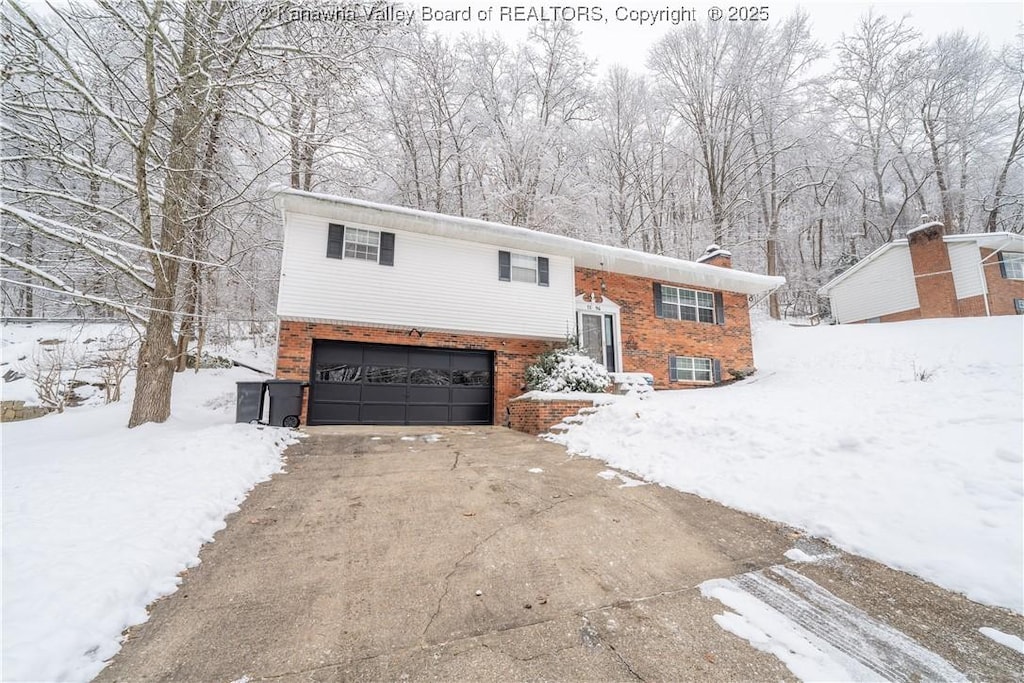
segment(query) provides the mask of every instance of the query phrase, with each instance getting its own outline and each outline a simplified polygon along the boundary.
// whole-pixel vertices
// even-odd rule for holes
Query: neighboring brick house
[[[764,295],[785,280],[731,269],[728,251],[712,250],[699,263],[617,248],[510,226],[277,187],[274,197],[285,221],[278,313],[280,319],[277,377],[310,382],[303,418],[308,424],[503,424],[509,400],[524,392],[525,369],[543,352],[577,335],[586,352],[612,371],[651,373],[658,388],[710,385],[754,365],[747,297]]]
[[[908,231],[906,238],[885,244],[822,287],[818,293],[829,297],[833,319],[840,323],[889,322],[927,318],[960,317],[1024,314],[1024,235],[1003,232],[946,235],[942,223],[931,222]]]

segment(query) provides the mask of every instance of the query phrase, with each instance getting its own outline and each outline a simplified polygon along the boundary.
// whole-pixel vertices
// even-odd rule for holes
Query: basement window
[[[670,377],[671,381],[702,382],[711,383],[713,379],[713,365],[711,359],[679,356],[673,356],[670,360]]]
[[[1018,299],[1014,299],[1014,303],[1015,313],[1018,315],[1024,315],[1024,299]]]

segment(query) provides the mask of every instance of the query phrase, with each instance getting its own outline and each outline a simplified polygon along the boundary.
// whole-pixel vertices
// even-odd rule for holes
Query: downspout
[[[978,269],[981,280],[986,317],[990,317],[991,315],[989,303],[989,296],[986,277],[983,268],[983,263],[984,259],[980,259],[978,262]]]

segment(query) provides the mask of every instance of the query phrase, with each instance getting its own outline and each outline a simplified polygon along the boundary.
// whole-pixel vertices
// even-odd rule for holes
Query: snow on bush
[[[558,393],[573,392],[599,393],[604,391],[610,383],[608,372],[603,366],[574,348],[570,347],[546,352],[540,356],[535,364],[527,368],[526,375],[528,388],[533,390]]]

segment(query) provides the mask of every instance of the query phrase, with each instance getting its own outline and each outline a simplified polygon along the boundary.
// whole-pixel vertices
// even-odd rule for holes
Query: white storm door
[[[612,314],[579,312],[578,328],[579,334],[579,344],[582,351],[587,355],[603,366],[610,372],[616,372],[615,331],[614,317]]]

